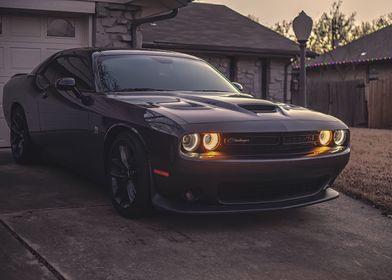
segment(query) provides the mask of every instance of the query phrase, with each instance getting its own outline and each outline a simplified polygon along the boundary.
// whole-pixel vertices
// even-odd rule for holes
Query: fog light
[[[189,202],[193,202],[199,200],[200,196],[199,196],[198,192],[196,192],[192,190],[187,190],[189,191],[186,191],[184,195],[185,199]]]

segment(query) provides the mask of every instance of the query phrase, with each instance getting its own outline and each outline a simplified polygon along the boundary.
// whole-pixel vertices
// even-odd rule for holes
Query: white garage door
[[[3,95],[3,87],[10,77],[17,73],[28,73],[38,64],[46,58],[56,52],[64,49],[85,46],[89,46],[89,21],[88,16],[59,16],[11,15],[0,15],[0,147],[6,147],[10,145],[9,140],[9,130],[4,118],[2,105]]]

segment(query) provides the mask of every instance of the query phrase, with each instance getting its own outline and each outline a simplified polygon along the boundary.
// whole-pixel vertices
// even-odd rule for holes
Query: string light
[[[305,66],[308,68],[313,68],[325,66],[338,65],[350,64],[363,63],[373,62],[387,60],[392,60],[392,57],[383,57],[381,58],[372,58],[366,59],[350,60],[344,61],[346,60],[341,61],[323,62],[312,64],[306,64]],[[298,68],[298,67],[299,66],[295,67]]]

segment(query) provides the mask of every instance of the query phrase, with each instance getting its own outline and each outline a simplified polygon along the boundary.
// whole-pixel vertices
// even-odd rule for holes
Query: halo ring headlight
[[[183,136],[181,140],[182,146],[185,151],[189,152],[193,152],[198,149],[198,148],[200,144],[200,135],[196,133],[192,133],[194,134],[188,134]]]
[[[330,143],[332,139],[332,131],[328,130],[321,130],[319,134],[319,141],[322,146],[328,146]]]
[[[344,130],[335,130],[334,133],[333,138],[335,145],[340,146],[341,146],[346,142],[347,136],[347,132]]]
[[[203,137],[203,145],[206,150],[212,151],[218,148],[218,147],[220,143],[220,135],[217,133],[205,133]]]

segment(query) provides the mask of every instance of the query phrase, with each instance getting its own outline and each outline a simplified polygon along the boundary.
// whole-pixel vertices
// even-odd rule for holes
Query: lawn
[[[343,172],[337,179],[334,185],[336,189],[344,193],[372,204],[378,207],[388,214],[392,214],[392,130],[371,129],[359,128],[351,128],[351,156],[350,161]]]

